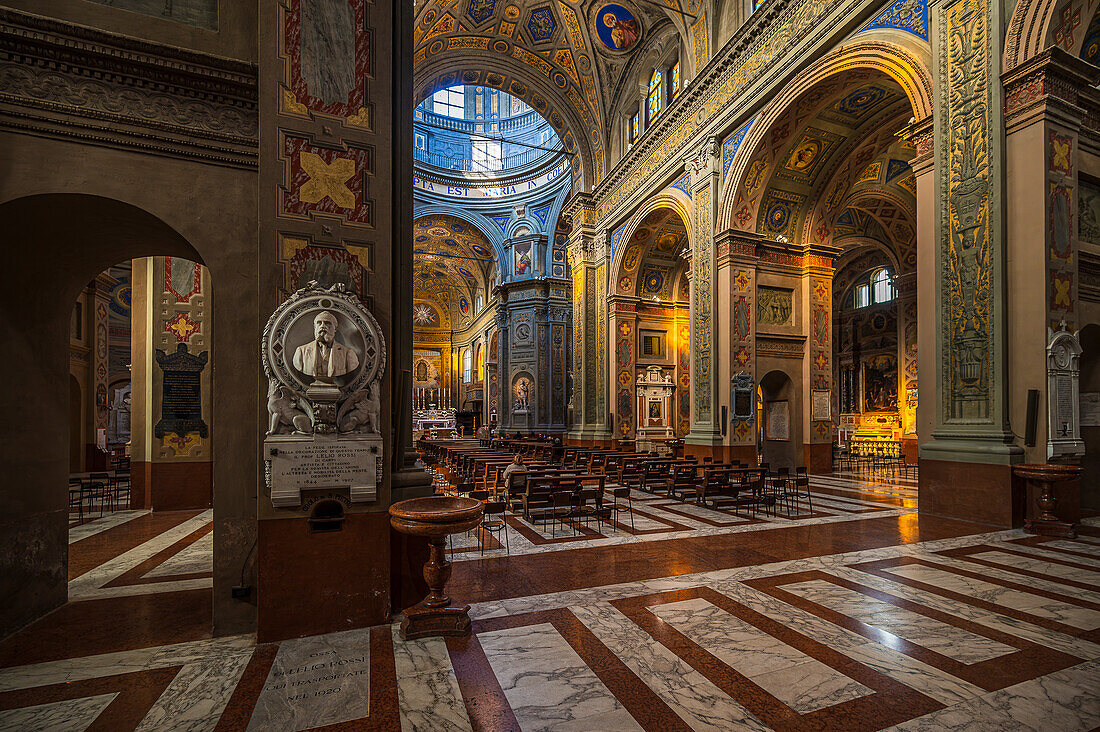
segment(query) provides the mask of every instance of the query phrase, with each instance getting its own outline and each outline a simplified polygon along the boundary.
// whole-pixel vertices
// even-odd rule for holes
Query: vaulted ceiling
[[[682,253],[688,242],[686,227],[678,213],[668,208],[657,208],[642,220],[626,245],[615,288],[615,293],[665,301],[687,300],[682,288],[687,283],[683,277],[677,287],[676,276],[686,263]]]
[[[609,163],[607,155],[612,100],[634,56],[657,34],[666,34],[671,23],[682,29],[685,17],[680,14],[679,0],[664,0],[665,9],[650,3],[610,2],[602,0],[429,0],[418,4],[416,12],[414,64],[418,101],[438,88],[463,83],[495,87],[525,100],[554,126],[567,150],[574,151],[574,176],[593,182],[600,178]]]
[[[484,234],[474,226],[453,216],[438,215],[419,219],[414,222],[413,242],[414,262],[413,284],[414,288],[414,326],[421,328],[464,328],[472,319],[479,291],[488,300],[486,293],[495,271],[496,263],[492,245]]]

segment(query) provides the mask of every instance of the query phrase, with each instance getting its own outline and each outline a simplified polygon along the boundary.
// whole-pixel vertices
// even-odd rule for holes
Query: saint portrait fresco
[[[608,48],[614,51],[625,51],[632,47],[637,41],[641,34],[641,27],[639,22],[631,11],[621,5],[612,3],[601,6],[595,13],[595,28],[598,36],[603,44]]]

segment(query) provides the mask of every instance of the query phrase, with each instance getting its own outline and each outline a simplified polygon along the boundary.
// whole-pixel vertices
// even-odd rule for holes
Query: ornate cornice
[[[152,43],[8,9],[0,9],[0,127],[4,128],[165,155],[196,158],[208,163],[255,168],[258,143],[257,76],[255,64]]]
[[[1074,120],[1088,120],[1090,108],[1095,109],[1100,101],[1100,97],[1094,87],[1100,80],[1100,69],[1081,59],[1072,56],[1056,45],[1002,75],[1005,105],[1005,122],[1008,127],[1041,111],[1051,111]],[[1096,129],[1096,116],[1092,115],[1088,126]]]

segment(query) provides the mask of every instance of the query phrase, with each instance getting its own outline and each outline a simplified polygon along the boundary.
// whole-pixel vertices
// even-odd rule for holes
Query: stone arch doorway
[[[162,219],[141,208],[119,200],[90,195],[57,193],[22,197],[0,204],[0,230],[4,230],[5,244],[21,254],[19,267],[6,269],[0,289],[0,338],[11,347],[11,357],[5,360],[6,378],[21,387],[5,390],[2,403],[9,413],[22,415],[5,426],[4,438],[9,447],[7,467],[21,479],[0,487],[9,509],[0,526],[0,541],[5,547],[0,574],[15,600],[0,610],[0,636],[6,635],[66,602],[69,596],[69,569],[67,481],[72,455],[69,437],[72,391],[68,370],[72,306],[89,282],[113,264],[152,255],[178,257],[200,263],[205,260],[196,247]],[[236,398],[223,401],[211,419],[246,425],[256,418],[257,404],[238,386]],[[207,585],[193,608],[194,632],[209,635],[213,625],[212,594]],[[252,338],[225,348],[225,368],[248,370],[258,358],[248,358],[255,349]],[[242,568],[238,554],[215,542],[214,555],[227,570],[227,584],[240,582]],[[225,312],[244,317],[255,310],[255,304],[227,286]],[[240,479],[256,477],[255,464],[238,458],[238,465],[226,469]],[[250,503],[248,495],[232,496],[229,488],[236,481],[226,480],[220,493],[222,499]],[[239,539],[250,543],[255,525],[241,525]],[[246,453],[244,442],[221,454]],[[35,409],[27,409],[23,395],[34,395]],[[242,429],[236,440],[249,439],[248,429]],[[227,429],[221,447],[230,440]]]
[[[801,416],[802,402],[799,384],[786,371],[777,369],[768,372],[760,379],[758,390],[758,420],[762,462],[769,464],[772,470],[782,467],[794,468],[802,464],[802,439]]]

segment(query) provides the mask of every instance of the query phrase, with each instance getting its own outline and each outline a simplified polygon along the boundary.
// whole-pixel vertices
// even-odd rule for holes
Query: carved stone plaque
[[[375,500],[382,464],[382,439],[283,438],[268,441],[270,468],[271,500],[276,507],[301,505],[301,491],[332,488],[350,488],[351,501],[358,502]]]

